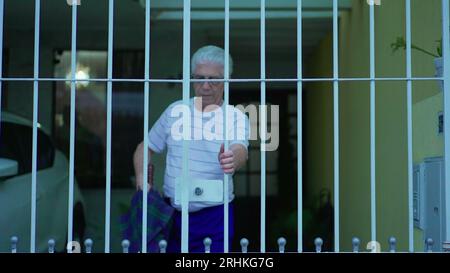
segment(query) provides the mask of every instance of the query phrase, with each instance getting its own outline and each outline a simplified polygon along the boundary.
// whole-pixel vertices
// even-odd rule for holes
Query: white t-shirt
[[[224,173],[218,160],[218,156],[221,145],[224,141],[223,129],[224,123],[223,121],[225,108],[224,104],[213,111],[207,112],[200,112],[194,105],[194,98],[190,98],[189,107],[184,105],[182,99],[171,104],[163,113],[150,130],[148,144],[150,149],[157,153],[161,153],[167,148],[166,164],[163,189],[164,195],[171,199],[172,206],[181,211],[181,206],[175,204],[175,179],[182,176],[183,134],[183,117],[190,117],[190,134],[184,135],[189,140],[189,177],[196,179],[219,180],[223,181]],[[248,117],[241,111],[233,106],[228,106],[229,141],[229,145],[237,143],[242,145],[247,149],[249,144],[248,141],[250,134],[250,125]],[[197,211],[203,208],[218,205],[216,202],[195,202],[191,201],[189,204],[189,211]],[[233,181],[230,176],[229,183],[229,199],[230,203],[234,199],[233,188]],[[189,127],[189,123],[185,126]]]

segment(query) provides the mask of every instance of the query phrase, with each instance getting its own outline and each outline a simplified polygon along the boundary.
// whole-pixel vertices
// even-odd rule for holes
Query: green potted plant
[[[427,50],[413,44],[411,44],[411,49],[417,50],[427,55],[434,57],[435,72],[435,76],[438,77],[442,77],[442,71],[443,73],[442,64],[442,39],[438,39],[440,40],[436,40],[437,45],[436,48],[436,53]],[[401,36],[397,37],[395,42],[391,43],[391,47],[393,52],[397,51],[398,49],[402,49],[406,50],[406,43],[405,39]],[[441,90],[443,90],[443,85],[442,81],[439,82]]]

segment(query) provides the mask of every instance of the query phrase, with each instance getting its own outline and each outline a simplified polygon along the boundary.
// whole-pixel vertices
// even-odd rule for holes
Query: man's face
[[[195,92],[195,97],[202,97],[203,107],[210,105],[220,105],[222,100],[224,90],[224,86],[223,82],[203,81],[205,82],[194,82],[193,84]],[[193,74],[194,79],[223,79],[223,66],[219,64],[207,63],[205,64],[198,64]]]

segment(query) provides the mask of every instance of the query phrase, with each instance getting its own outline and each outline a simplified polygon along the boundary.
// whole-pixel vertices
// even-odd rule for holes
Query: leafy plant
[[[419,51],[428,55],[432,56],[436,58],[442,57],[442,39],[434,41],[438,44],[436,48],[436,54],[429,51],[413,44],[411,44],[411,48]],[[398,49],[402,49],[406,50],[406,43],[405,39],[401,36],[397,37],[395,42],[391,43],[391,47],[394,54]]]

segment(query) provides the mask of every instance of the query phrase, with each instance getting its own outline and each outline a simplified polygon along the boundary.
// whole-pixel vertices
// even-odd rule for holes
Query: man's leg
[[[181,253],[181,212],[180,212],[176,210],[174,213],[173,218],[173,223],[172,228],[168,242],[167,251],[169,253]]]
[[[208,236],[212,241],[210,251],[214,253],[224,253],[224,215],[223,211],[224,209],[223,205],[203,209],[195,214],[195,216],[190,219],[190,225],[189,252],[198,252],[200,253],[205,251],[203,240]],[[229,206],[229,246],[231,251],[231,245],[234,234],[234,215],[233,206],[231,203]]]
[[[189,214],[189,252],[194,253],[201,253],[205,251],[203,240],[207,237],[211,238],[212,243],[210,251],[214,253],[224,253],[224,235],[223,231],[224,221],[223,205],[218,206],[207,208]],[[181,212],[177,210],[174,214],[174,220],[172,229],[167,248],[167,252],[172,253],[181,253]],[[233,204],[229,204],[229,249],[231,249],[232,240],[234,236],[234,213]]]

